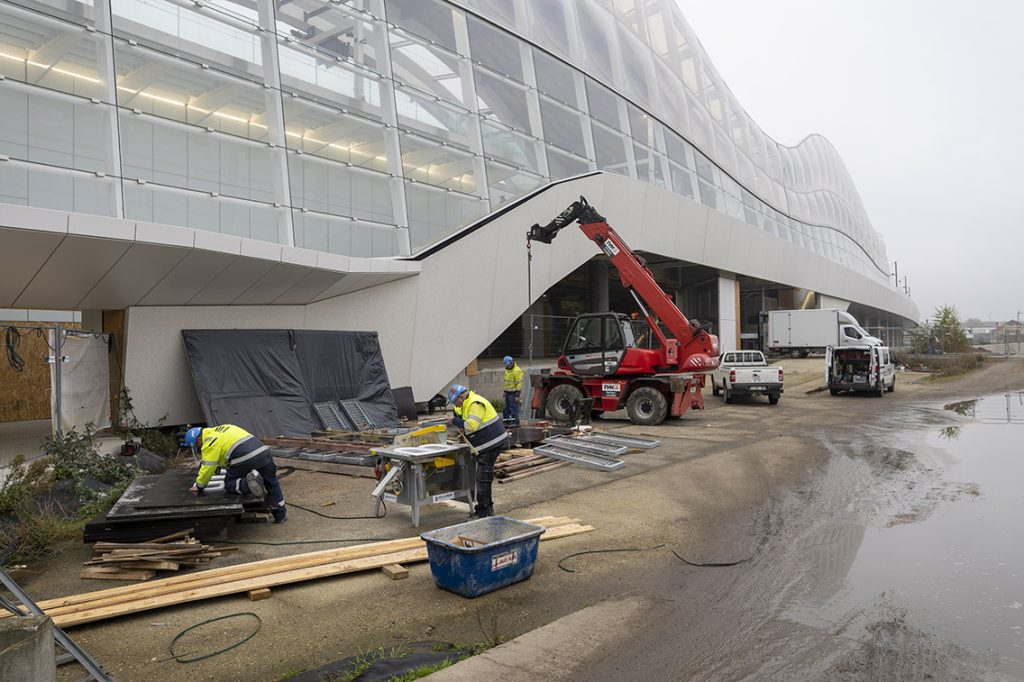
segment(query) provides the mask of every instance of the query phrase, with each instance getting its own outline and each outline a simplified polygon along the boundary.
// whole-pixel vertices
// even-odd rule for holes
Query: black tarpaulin
[[[186,353],[203,413],[208,425],[232,423],[261,436],[305,436],[322,427],[313,409],[313,402],[357,399],[376,426],[396,426],[398,418],[376,333],[308,330],[182,330]]]

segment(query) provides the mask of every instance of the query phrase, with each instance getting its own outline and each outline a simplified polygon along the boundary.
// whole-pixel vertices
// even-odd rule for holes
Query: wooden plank
[[[389,578],[394,581],[405,579],[409,577],[409,570],[399,564],[389,564],[382,567],[382,572]]]
[[[248,591],[248,597],[250,601],[258,601],[270,598],[272,595],[272,591],[268,588],[263,588],[259,589]]]
[[[319,578],[375,569],[391,564],[402,564],[427,561],[427,548],[423,546],[418,548],[293,570],[252,578],[244,579],[140,599],[115,605],[90,607],[76,612],[53,616],[54,623],[62,628],[168,606]],[[545,541],[592,531],[593,527],[575,523],[548,529],[540,538]]]
[[[180,567],[178,562],[170,561],[136,560],[138,561],[128,561],[117,565],[123,569],[140,569],[163,570],[170,570],[177,571]]]
[[[144,586],[127,586],[69,596],[40,602],[39,607],[49,615],[73,612],[79,608],[90,608],[98,604],[107,605],[128,601],[146,596],[157,596],[184,589],[193,589],[207,584],[271,574],[278,571],[314,566],[319,564],[349,560],[426,546],[419,537],[414,537],[318,551],[293,556],[281,557],[175,576],[155,581]],[[579,522],[579,519],[546,516],[527,520],[527,522],[552,527]],[[5,611],[0,614],[0,618],[11,616]]]
[[[126,570],[99,568],[86,568],[81,571],[80,578],[93,579],[136,580],[147,580],[153,578],[156,574],[156,570]]]
[[[180,538],[186,538],[194,533],[194,529],[188,529],[160,537],[147,541],[153,543],[161,543],[166,542]]]

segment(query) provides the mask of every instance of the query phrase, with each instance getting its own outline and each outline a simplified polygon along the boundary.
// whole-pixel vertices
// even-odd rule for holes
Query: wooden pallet
[[[405,565],[427,560],[427,547],[419,536],[263,560],[154,580],[141,585],[131,585],[75,595],[41,602],[39,606],[58,626],[65,627],[93,622],[153,609],[233,594],[246,593],[286,584],[368,570],[378,570],[391,565]],[[579,519],[560,517],[543,517],[527,521],[547,527],[540,539],[546,541],[592,531],[593,527],[580,523]],[[3,612],[0,618],[11,616]]]

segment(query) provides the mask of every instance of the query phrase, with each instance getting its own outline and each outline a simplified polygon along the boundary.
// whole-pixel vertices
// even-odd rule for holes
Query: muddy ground
[[[662,448],[628,456],[626,468],[610,474],[567,467],[494,488],[498,512],[519,518],[547,515],[575,516],[596,527],[596,532],[543,544],[532,579],[471,601],[435,588],[427,565],[412,565],[409,579],[394,583],[378,572],[333,578],[274,589],[272,599],[252,603],[242,596],[199,602],[72,628],[69,633],[119,680],[277,680],[355,654],[426,640],[466,644],[511,639],[547,625],[539,634],[499,648],[513,658],[500,669],[504,679],[628,680],[635,679],[994,679],[1007,674],[995,655],[971,650],[935,631],[911,625],[898,595],[880,593],[874,603],[822,623],[806,622],[784,615],[796,600],[828,599],[839,587],[859,544],[858,527],[911,523],[973,492],[967,484],[949,482],[893,443],[887,434],[927,425],[944,426],[957,418],[935,407],[944,401],[1024,388],[1024,360],[993,360],[969,375],[929,382],[924,375],[900,373],[895,393],[878,398],[821,393],[821,360],[785,361],[787,391],[777,407],[757,398],[729,405],[707,394],[707,410],[657,427],[635,427],[622,420],[601,419],[599,428],[661,438]],[[285,526],[251,525],[232,530],[231,541],[287,542],[306,539],[393,538],[414,535],[407,511],[399,507],[380,520],[327,520],[293,508]],[[199,663],[183,664],[170,660],[169,645],[177,632],[204,619],[244,611],[256,612],[263,621],[258,635],[244,646]],[[370,480],[298,471],[282,481],[288,500],[334,514],[371,513]],[[61,556],[18,576],[24,587],[39,600],[120,584],[77,578],[88,548],[69,545]],[[325,548],[332,545],[244,546],[222,565]],[[435,505],[424,510],[421,531],[464,521],[462,508]],[[232,640],[250,625],[213,627],[205,651]],[[589,549],[645,549],[572,558],[573,574],[557,568],[560,558]],[[479,678],[470,661],[437,676],[452,679]],[[65,665],[62,679],[78,679],[82,672]],[[691,563],[740,563],[723,567],[695,567]]]

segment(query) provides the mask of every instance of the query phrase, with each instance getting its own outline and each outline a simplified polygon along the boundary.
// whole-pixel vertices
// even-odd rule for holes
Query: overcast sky
[[[906,277],[922,317],[930,317],[937,305],[954,304],[963,318],[1010,319],[1024,306],[1024,1],[1008,0],[967,3],[944,0],[832,0],[676,0],[736,99],[767,134],[783,145],[794,145],[810,133],[821,133],[834,144],[851,174],[875,229],[883,235],[890,262],[897,260],[900,278]]]

